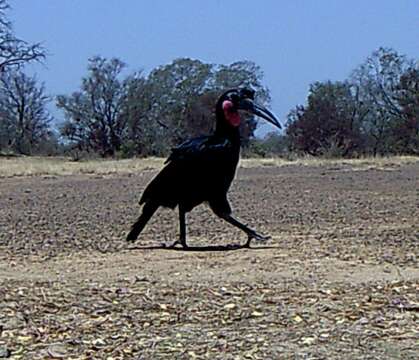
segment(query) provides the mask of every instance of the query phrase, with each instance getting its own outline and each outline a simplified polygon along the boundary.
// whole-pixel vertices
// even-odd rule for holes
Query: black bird
[[[179,240],[174,242],[171,247],[181,244],[183,248],[187,248],[185,214],[201,203],[207,202],[215,214],[245,232],[248,236],[248,240],[245,246],[249,246],[252,239],[265,240],[269,238],[258,233],[233,217],[231,208],[227,198],[227,193],[235,174],[240,152],[240,138],[239,127],[241,119],[239,110],[247,111],[266,120],[281,129],[280,123],[273,114],[264,107],[255,103],[254,98],[255,93],[252,89],[241,88],[226,91],[218,100],[216,104],[216,128],[214,134],[191,139],[174,148],[165,163],[166,165],[160,172],[149,184],[143,193],[140,202],[143,206],[142,213],[133,226],[127,237],[127,241],[135,241],[138,236],[157,209],[161,206],[174,209],[177,205],[179,210],[180,234]]]

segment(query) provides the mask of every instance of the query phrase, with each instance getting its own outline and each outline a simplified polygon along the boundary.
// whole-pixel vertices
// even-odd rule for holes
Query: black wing
[[[165,163],[166,164],[170,162],[181,161],[187,161],[199,159],[204,159],[207,155],[214,156],[219,153],[227,151],[231,148],[231,144],[229,140],[224,138],[222,139],[212,136],[202,136],[184,142],[178,146],[172,149],[172,151]]]
[[[227,154],[231,152],[232,145],[230,141],[224,138],[220,138],[213,136],[203,136],[186,141],[172,150],[171,154],[165,162],[166,165],[149,184],[144,191],[140,200],[140,204],[150,201],[155,201],[161,205],[167,206],[173,208],[178,204],[178,195],[174,188],[178,191],[187,187],[193,182],[196,177],[202,177],[204,173],[216,173],[221,160]]]

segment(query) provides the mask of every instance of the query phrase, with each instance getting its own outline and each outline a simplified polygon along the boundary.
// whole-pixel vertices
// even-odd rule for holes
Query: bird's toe
[[[271,237],[270,235],[264,235],[254,232],[256,233],[250,234],[249,235],[249,240],[254,239],[258,241],[265,242],[263,241],[267,241],[272,238]]]
[[[183,249],[187,250],[188,249],[188,245],[184,242],[180,240],[178,240],[174,241],[171,245],[165,247],[171,249],[172,249],[176,247],[177,245],[181,245]]]

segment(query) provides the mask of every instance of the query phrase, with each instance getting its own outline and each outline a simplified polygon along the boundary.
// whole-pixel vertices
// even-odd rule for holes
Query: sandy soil
[[[161,243],[171,243],[178,235],[177,213],[164,209],[158,212],[135,245],[127,245],[123,238],[139,211],[138,198],[156,170],[146,167],[136,174],[11,177],[0,179],[0,357],[32,359],[58,358],[71,359],[152,359],[156,358],[203,359],[412,359],[418,358],[419,282],[418,256],[419,234],[419,163],[398,164],[390,162],[379,166],[355,166],[347,164],[260,166],[241,169],[229,195],[237,216],[273,239],[265,243],[254,242],[251,249],[231,248],[227,245],[244,243],[246,239],[242,233],[217,218],[204,206],[196,208],[188,217],[190,251],[163,249]]]

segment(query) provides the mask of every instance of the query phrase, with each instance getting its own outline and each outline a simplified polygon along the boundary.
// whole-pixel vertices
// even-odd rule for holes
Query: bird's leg
[[[180,230],[179,241],[181,245],[185,248],[187,248],[188,247],[186,243],[186,221],[185,216],[186,218],[185,211],[181,208],[183,207],[179,207],[179,218]]]
[[[221,217],[228,222],[233,225],[239,228],[243,231],[248,235],[248,240],[245,245],[245,247],[249,247],[252,239],[263,241],[270,239],[270,236],[265,236],[258,233],[254,230],[250,228],[236,219],[232,216],[228,214],[223,214]]]
[[[184,210],[180,205],[179,208],[179,220],[180,232],[179,239],[174,242],[170,247],[170,248],[174,248],[177,244],[181,244],[183,248],[187,248],[188,247],[186,243],[186,219],[185,221],[186,214]]]

